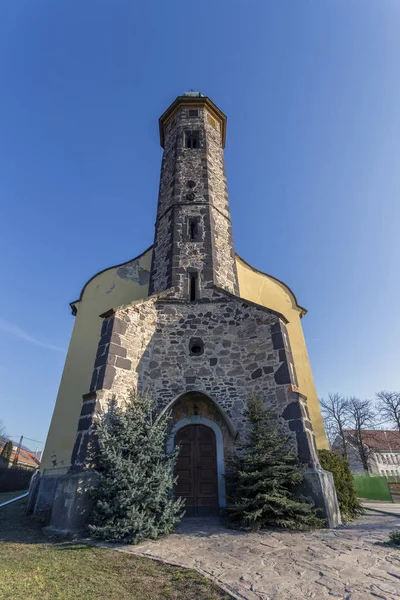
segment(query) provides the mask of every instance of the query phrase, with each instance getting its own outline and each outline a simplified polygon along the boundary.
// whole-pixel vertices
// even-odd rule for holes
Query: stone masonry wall
[[[211,207],[211,225],[213,233],[212,238],[214,249],[214,280],[216,285],[234,294],[239,294],[238,282],[236,268],[236,263],[234,248],[232,241],[232,231],[231,222],[217,210]],[[235,265],[233,270],[232,264]]]
[[[131,389],[149,390],[157,402],[160,410],[172,405],[181,395],[191,391],[202,392],[215,402],[231,421],[241,437],[246,435],[248,424],[245,417],[246,400],[251,392],[261,398],[276,414],[297,446],[302,460],[309,465],[318,465],[315,442],[307,412],[305,399],[297,393],[294,369],[290,367],[292,359],[284,322],[277,314],[226,294],[214,302],[198,302],[172,301],[167,298],[153,298],[118,309],[112,316],[106,314],[92,381],[91,393],[84,401],[73,458],[77,465],[85,464],[85,455],[94,412],[114,395],[119,402],[127,398]],[[191,352],[193,344],[201,350],[196,355]]]
[[[211,204],[216,209],[225,217],[230,221],[230,210],[224,160],[224,153],[221,144],[221,139],[219,125],[207,111],[205,111],[204,118],[204,124],[206,133],[207,147],[207,154],[209,158],[208,167],[208,184],[211,189]]]
[[[190,204],[174,208],[175,217],[173,271],[173,280],[174,288],[172,295],[188,299],[189,293],[189,285],[188,274],[191,269],[198,274],[201,298],[212,297],[214,293],[213,280],[211,232],[208,207]],[[196,241],[189,241],[188,226],[190,218],[197,220],[197,229],[198,233]]]
[[[218,122],[205,110],[205,125],[207,145],[208,171],[208,185],[210,193],[210,214],[212,229],[212,238],[214,249],[214,284],[234,294],[239,294],[238,280],[237,273],[232,231],[224,157]]]
[[[156,227],[156,236],[157,242],[154,242],[152,258],[152,263],[149,292],[152,294],[168,289],[172,286],[172,245],[173,241],[172,237],[173,227],[173,212],[168,211],[157,220]]]

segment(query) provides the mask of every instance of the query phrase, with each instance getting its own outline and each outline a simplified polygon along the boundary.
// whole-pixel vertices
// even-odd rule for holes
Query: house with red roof
[[[363,444],[365,448],[365,454],[368,458],[368,472],[373,475],[394,476],[400,476],[400,431],[394,430],[363,430],[361,435]],[[353,472],[359,472],[364,470],[357,443],[356,442],[356,432],[353,430],[345,430],[346,446],[350,467]],[[334,441],[333,447],[339,447],[339,438]]]
[[[13,465],[16,458],[17,466],[27,469],[35,470],[39,468],[40,462],[41,453],[37,452],[34,452],[25,446],[12,442],[13,444],[11,458],[9,462],[9,466]],[[4,446],[9,440],[3,437],[0,437],[0,455]]]

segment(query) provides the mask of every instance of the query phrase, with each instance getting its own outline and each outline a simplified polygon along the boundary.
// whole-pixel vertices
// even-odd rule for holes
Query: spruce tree
[[[4,446],[3,448],[0,456],[5,460],[8,462],[10,461],[12,453],[12,450],[13,446],[11,441],[7,441]]]
[[[228,498],[228,505],[224,513],[226,523],[231,527],[246,530],[259,530],[268,527],[280,527],[292,529],[306,529],[324,526],[325,522],[317,516],[317,512],[312,505],[296,493],[304,478],[305,467],[300,463],[294,450],[290,448],[289,439],[280,429],[273,414],[264,407],[261,400],[251,395],[247,403],[247,415],[252,427],[242,449],[243,453],[235,460],[235,467],[231,475],[227,476]]]
[[[179,450],[178,448],[168,455],[166,448],[169,414],[157,415],[156,407],[150,396],[146,395],[136,397],[132,394],[131,398],[124,409],[116,407],[114,402],[99,422],[96,433],[98,439],[100,480],[97,488],[93,490],[94,502],[89,528],[93,537],[108,540],[135,544],[146,538],[155,539],[160,535],[170,533],[184,514],[182,499],[177,500],[172,497],[172,488],[174,483],[173,472]]]

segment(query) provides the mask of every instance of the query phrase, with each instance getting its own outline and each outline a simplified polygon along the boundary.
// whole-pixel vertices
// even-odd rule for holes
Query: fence
[[[9,467],[5,466],[0,466],[0,492],[6,492],[23,490],[27,490],[29,487],[30,481],[34,472],[33,470],[24,469],[20,467],[13,466]]]
[[[383,476],[375,476],[353,475],[354,486],[358,497],[370,500],[393,501],[387,478]]]
[[[394,483],[400,483],[400,475],[390,475],[386,476],[387,481],[388,479],[389,484]]]
[[[400,503],[400,478],[398,478],[397,481],[393,482],[389,481],[389,487],[393,500],[393,502]]]

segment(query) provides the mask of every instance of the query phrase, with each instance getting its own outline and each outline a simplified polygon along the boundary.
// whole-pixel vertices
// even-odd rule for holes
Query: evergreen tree
[[[11,441],[7,441],[3,448],[0,456],[5,460],[8,462],[10,461],[12,453],[12,450],[13,446]]]
[[[112,403],[107,413],[101,418],[96,432],[99,450],[99,471],[101,475],[98,487],[93,490],[94,504],[89,526],[93,537],[108,540],[135,544],[146,538],[155,539],[160,535],[170,533],[184,514],[182,499],[176,500],[171,495],[174,479],[172,474],[179,450],[175,449],[171,454],[167,454],[166,449],[169,415],[157,416],[156,410],[153,400],[147,395],[136,397],[132,394],[125,410],[117,407]]]
[[[303,480],[305,468],[299,461],[295,451],[290,449],[288,436],[282,433],[272,413],[265,409],[261,400],[251,396],[247,404],[247,415],[252,427],[248,439],[243,445],[243,454],[236,459],[235,469],[231,475],[227,477],[228,491],[228,505],[225,511],[225,521],[232,527],[247,530],[257,530],[273,526],[295,529],[306,529],[323,526],[325,522],[317,516],[315,508],[303,498],[294,493]]]

